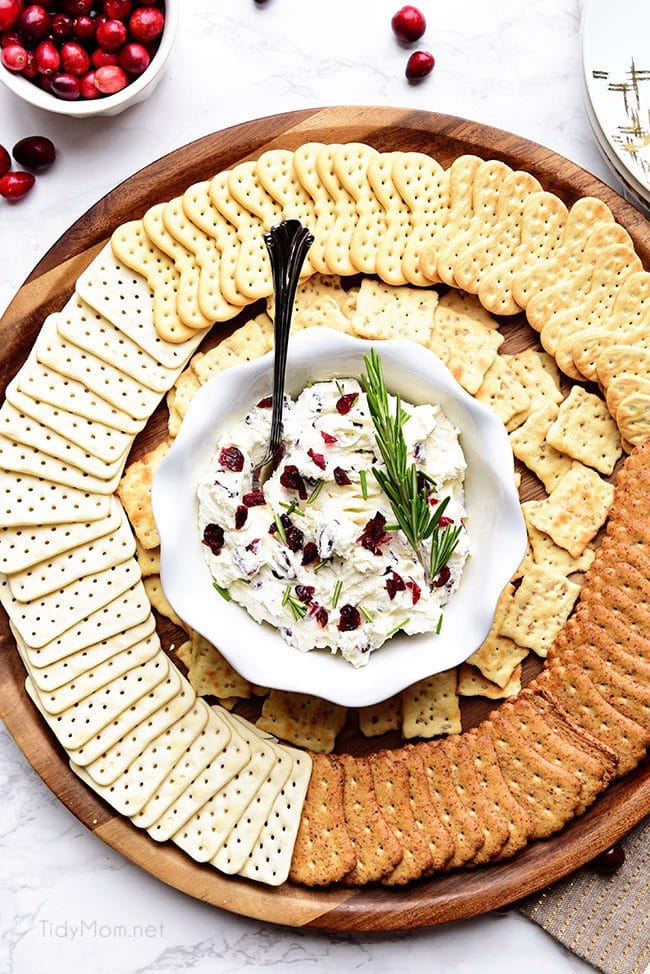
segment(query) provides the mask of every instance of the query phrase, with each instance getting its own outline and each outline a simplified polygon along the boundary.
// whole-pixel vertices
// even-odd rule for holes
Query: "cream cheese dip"
[[[371,653],[399,630],[409,634],[441,631],[442,609],[458,586],[469,549],[463,487],[466,462],[459,441],[459,433],[437,404],[414,405],[401,402],[407,417],[402,427],[409,460],[427,476],[421,480],[432,509],[449,497],[439,529],[451,524],[461,526],[457,544],[448,562],[429,583],[419,559],[397,523],[389,500],[377,482],[371,468],[384,470],[366,395],[355,378],[319,382],[303,390],[295,401],[286,396],[284,411],[284,455],[262,491],[252,491],[252,470],[265,454],[270,435],[271,399],[261,400],[243,419],[220,437],[213,458],[198,487],[199,526],[207,564],[220,593],[240,603],[256,621],[275,625],[289,644],[302,652],[327,647],[357,667],[365,665]],[[395,398],[389,395],[391,409],[395,408]]]

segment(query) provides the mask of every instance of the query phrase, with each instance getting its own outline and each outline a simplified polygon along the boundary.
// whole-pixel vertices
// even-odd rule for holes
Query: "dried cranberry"
[[[307,605],[311,604],[315,592],[315,588],[311,586],[298,585],[295,589],[297,598],[302,602]]]
[[[317,609],[314,615],[316,620],[321,627],[324,628],[328,625],[328,613],[326,609],[322,606]]]
[[[421,589],[419,585],[413,580],[406,581],[406,588],[410,590],[412,594],[412,605],[415,606],[420,599],[421,595]]]
[[[272,408],[272,396],[268,396],[263,398],[256,404],[258,408]]]
[[[242,498],[242,502],[247,508],[264,505],[266,503],[264,494],[262,488],[256,488],[251,491],[244,494]]]
[[[313,542],[308,542],[304,547],[302,560],[301,564],[304,566],[315,562],[318,558],[318,550],[317,545]]]
[[[341,608],[338,628],[339,632],[352,631],[358,628],[361,623],[361,619],[359,611],[354,606],[347,604]]]
[[[334,470],[334,478],[337,485],[342,486],[346,486],[351,484],[351,481],[345,469],[337,466]]]
[[[326,469],[326,461],[324,455],[320,453],[316,453],[311,447],[308,451],[308,455],[319,469],[324,470]]]
[[[443,515],[438,519],[438,526],[443,527],[450,525],[454,523],[453,519]]]
[[[205,526],[203,537],[203,542],[215,556],[219,556],[224,544],[224,530],[220,525],[212,523]]]
[[[326,445],[331,445],[337,443],[337,437],[324,431],[321,431],[321,436],[323,440]]]
[[[362,546],[376,555],[381,555],[381,550],[380,546],[389,540],[389,536],[385,532],[386,519],[379,511],[377,514],[366,523],[363,533],[358,540]]]
[[[261,539],[259,538],[253,538],[246,547],[246,551],[253,553],[257,553]]]
[[[306,500],[308,495],[305,482],[296,465],[291,464],[287,464],[284,469],[280,477],[280,483],[285,489],[297,491],[301,500]]]
[[[235,472],[239,472],[243,469],[244,459],[242,452],[235,445],[231,445],[221,449],[219,457],[219,463],[225,468]]]
[[[401,576],[395,572],[393,572],[391,577],[386,580],[386,589],[391,601],[394,599],[398,591],[404,591],[406,587],[405,583]]]
[[[269,527],[268,532],[270,535],[275,535],[277,532],[277,525],[273,522],[272,521]]]
[[[345,415],[350,412],[352,407],[358,398],[358,393],[343,394],[336,403],[336,410],[341,415]]]
[[[281,518],[285,531],[286,540],[287,546],[291,551],[296,552],[302,549],[304,542],[304,533],[292,523],[289,517],[285,514]]]
[[[248,514],[248,508],[244,505],[239,505],[236,510],[235,517],[235,528],[238,530],[242,528],[245,524],[247,520]]]
[[[449,580],[451,574],[448,566],[444,566],[440,571],[437,576],[434,582],[435,587],[443,587]]]

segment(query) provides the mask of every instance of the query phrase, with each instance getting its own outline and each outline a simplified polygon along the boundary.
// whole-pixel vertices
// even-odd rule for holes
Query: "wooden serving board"
[[[335,930],[385,930],[413,928],[468,917],[510,903],[563,877],[614,843],[650,812],[650,766],[648,762],[610,788],[587,813],[550,840],[533,843],[510,862],[445,874],[397,890],[380,888],[310,890],[290,884],[274,889],[223,875],[211,867],[196,864],[171,844],[159,845],[100,800],[70,771],[64,754],[24,692],[24,672],[4,615],[0,622],[0,717],[37,773],[76,817],[111,847],[169,885],[232,912],[277,923]],[[650,226],[644,217],[594,176],[550,150],[506,132],[448,116],[389,108],[347,107],[295,112],[254,121],[205,137],[166,156],[124,182],[77,221],[37,265],[0,321],[0,388],[4,388],[25,360],[46,315],[63,307],[81,273],[119,223],[142,216],[149,206],[179,194],[192,184],[272,147],[294,148],[306,141],[366,141],[382,151],[407,150],[428,152],[446,167],[463,152],[500,160],[536,175],[544,189],[554,192],[569,206],[580,196],[596,195],[609,205],[617,220],[629,231],[644,265],[650,268]],[[504,351],[514,351],[537,344],[537,337],[521,317],[504,320]],[[163,438],[167,415],[162,405],[134,444],[134,457]],[[359,752],[376,748],[376,742],[361,739],[352,721],[340,737],[339,749]],[[463,705],[463,723],[466,728],[482,717],[490,704],[475,700]],[[540,496],[541,486],[528,474],[522,479],[522,497]],[[162,642],[167,646],[174,633],[161,625]],[[216,328],[209,340],[212,345],[227,332]],[[527,676],[533,675],[536,664],[528,663]]]

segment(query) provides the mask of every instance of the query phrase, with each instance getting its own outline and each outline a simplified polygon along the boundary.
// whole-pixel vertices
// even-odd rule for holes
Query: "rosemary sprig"
[[[426,491],[420,488],[418,474],[423,472],[425,480],[432,483],[432,478],[412,464],[407,464],[407,449],[402,427],[408,416],[402,408],[401,399],[397,395],[395,412],[391,415],[380,355],[372,348],[370,354],[363,357],[367,373],[362,380],[367,397],[370,414],[374,424],[377,443],[386,471],[373,467],[373,474],[389,500],[397,522],[424,568],[429,584],[451,556],[458,542],[460,529],[446,526],[439,535],[438,529],[439,521],[449,502],[448,496],[432,510]],[[425,550],[425,542],[430,539],[431,549],[428,557]]]
[[[443,618],[443,613],[441,612],[438,620],[435,632],[438,636],[440,633],[442,628]]]
[[[292,595],[291,586],[287,585],[283,595],[282,606],[288,606],[295,621],[300,621],[305,617],[307,610],[306,604],[302,602]]]
[[[314,566],[313,570],[316,574],[322,570],[330,562],[326,560],[320,560]]]
[[[312,505],[318,497],[323,488],[324,484],[324,480],[318,480],[315,485],[306,502],[306,505]]]
[[[223,588],[216,583],[216,581],[212,582],[214,588],[224,600],[230,602],[232,598],[228,590]]]
[[[296,500],[295,499],[289,504],[281,501],[279,503],[286,511],[288,517],[294,513],[300,516],[305,516],[305,512],[300,509]]]
[[[386,638],[390,637],[402,629],[407,625],[410,620],[410,617],[406,617],[408,618],[403,619],[386,634]]]
[[[359,605],[358,608],[360,612],[363,616],[366,622],[370,623],[373,621],[373,617],[369,611],[362,605]]]
[[[286,533],[285,528],[283,524],[279,515],[275,511],[273,515],[278,534],[284,545],[286,545],[287,541]]]
[[[367,478],[366,471],[363,469],[359,471],[359,473],[361,490],[363,499],[366,500],[368,499],[367,483]]]
[[[332,600],[332,608],[336,610],[340,596],[342,588],[342,581],[338,580],[335,585]]]

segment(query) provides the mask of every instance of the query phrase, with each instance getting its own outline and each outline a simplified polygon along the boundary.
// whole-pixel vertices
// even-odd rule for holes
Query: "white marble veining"
[[[389,24],[398,0],[240,0],[236,2],[183,1],[178,36],[164,79],[150,100],[116,118],[71,120],[45,114],[0,89],[0,142],[8,146],[27,134],[50,135],[60,151],[57,163],[25,200],[11,206],[0,199],[0,309],[4,309],[27,274],[58,236],[95,201],[140,167],[194,138],[243,120],[292,109],[340,103],[409,106],[455,114],[514,131],[554,148],[605,179],[610,179],[593,142],[582,106],[578,41],[579,7],[577,0],[525,4],[518,0],[420,0],[429,25],[421,46],[436,54],[434,74],[420,86],[410,86],[402,76],[408,54],[394,39]],[[1,974],[74,974],[91,970],[96,974],[262,971],[361,971],[373,974],[425,970],[434,974],[513,974],[525,967],[527,974],[583,972],[590,970],[520,915],[490,916],[442,928],[390,936],[337,936],[272,927],[218,911],[168,888],[125,861],[95,838],[51,795],[3,730],[0,734],[0,968]]]

